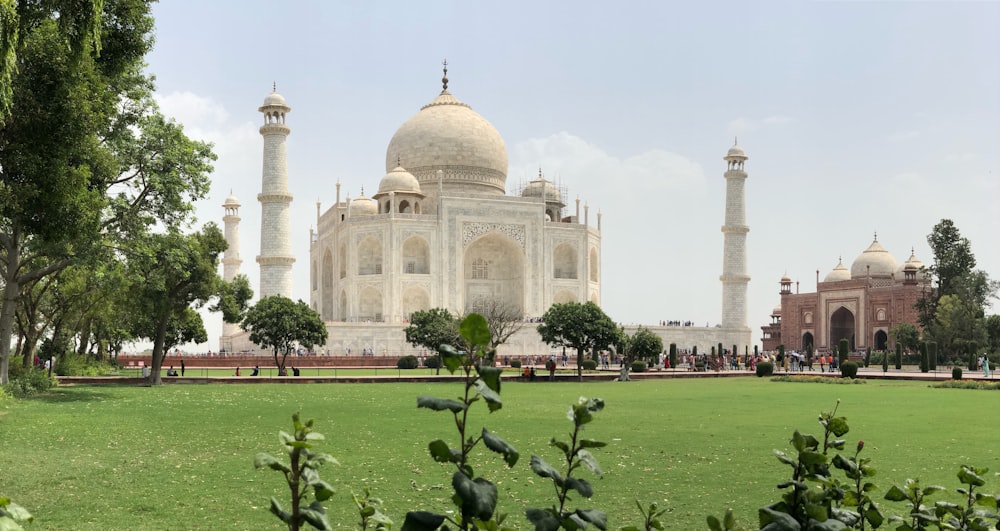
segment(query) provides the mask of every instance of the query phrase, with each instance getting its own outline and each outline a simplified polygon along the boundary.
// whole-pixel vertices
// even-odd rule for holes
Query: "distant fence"
[[[188,355],[182,356],[172,355],[166,356],[163,362],[164,369],[171,366],[179,369],[182,359],[187,368],[243,367],[252,367],[256,366],[269,367],[274,367],[274,357],[269,354],[228,354],[226,355],[196,356]],[[396,367],[399,356],[342,356],[289,355],[286,360],[286,365],[303,368],[314,367]],[[149,366],[152,362],[151,355],[127,355],[123,354],[118,356],[118,365],[125,367],[144,365]]]

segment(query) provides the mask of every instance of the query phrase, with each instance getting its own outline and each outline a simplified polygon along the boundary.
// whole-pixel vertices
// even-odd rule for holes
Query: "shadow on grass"
[[[28,399],[42,402],[51,403],[66,403],[105,400],[111,397],[112,395],[97,388],[88,388],[75,387],[71,388],[55,388]]]

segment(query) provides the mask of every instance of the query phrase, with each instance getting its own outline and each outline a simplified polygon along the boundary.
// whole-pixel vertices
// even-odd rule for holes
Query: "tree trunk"
[[[164,357],[164,346],[167,326],[170,316],[170,311],[168,309],[161,312],[158,320],[151,361],[151,372],[148,381],[150,385],[161,385],[162,382],[160,373]]]
[[[0,309],[0,384],[9,384],[9,363],[11,343],[11,338],[13,334],[14,317],[20,290],[19,278],[17,274],[18,265],[18,250],[16,246],[12,250],[9,246],[3,251],[7,253],[6,274],[2,305]]]
[[[582,369],[583,355],[584,349],[581,347],[577,347],[577,363],[578,381],[582,382]]]

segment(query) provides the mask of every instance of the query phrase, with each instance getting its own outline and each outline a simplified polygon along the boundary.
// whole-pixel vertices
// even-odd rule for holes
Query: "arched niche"
[[[524,253],[520,246],[510,238],[495,232],[491,232],[479,237],[466,248],[463,257],[463,271],[465,299],[464,309],[471,312],[476,305],[482,305],[486,301],[495,301],[514,309],[518,312],[523,312],[524,304]]]
[[[382,274],[382,267],[383,259],[381,242],[377,239],[373,237],[365,237],[358,246],[358,275],[378,275]]]
[[[418,236],[414,236],[404,240],[402,248],[402,261],[403,273],[410,274],[429,274],[430,251],[428,242],[423,238]]]
[[[553,278],[560,279],[577,279],[577,265],[578,261],[576,248],[569,244],[563,243],[556,246],[553,252]]]

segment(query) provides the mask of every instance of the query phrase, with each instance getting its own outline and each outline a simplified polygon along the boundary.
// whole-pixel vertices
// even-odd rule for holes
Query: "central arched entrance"
[[[464,254],[464,283],[465,293],[464,308],[466,312],[481,312],[497,303],[514,310],[519,314],[523,313],[524,303],[524,264],[523,251],[517,243],[506,237],[497,233],[489,233],[479,238],[468,246]]]
[[[802,337],[801,350],[806,351],[810,350],[810,346],[814,347],[814,340],[812,332],[805,332]]]
[[[843,307],[839,307],[830,317],[830,347],[836,350],[841,339],[847,339],[849,342],[849,348],[853,351],[855,348],[855,318],[853,312]]]
[[[882,330],[877,330],[874,336],[874,349],[878,351],[883,351],[887,350],[888,340],[888,336],[886,332]]]

